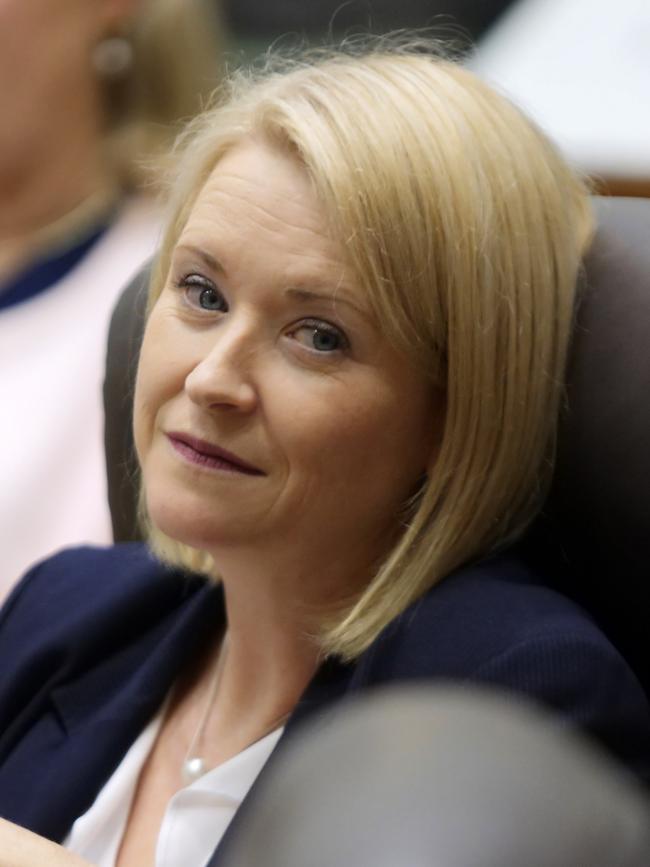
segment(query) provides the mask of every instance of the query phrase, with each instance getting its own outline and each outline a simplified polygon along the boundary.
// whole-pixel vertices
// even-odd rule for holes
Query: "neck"
[[[287,706],[296,702],[315,672],[321,658],[315,635],[323,614],[367,583],[371,574],[372,558],[365,547],[354,548],[354,540],[341,548],[346,557],[338,559],[329,551],[301,550],[300,544],[272,544],[272,549],[221,550],[213,556],[224,587],[229,637],[229,652],[223,677],[237,695],[237,704],[259,701],[266,694],[277,715]]]
[[[322,656],[314,637],[317,615],[343,597],[344,589],[354,589],[361,575],[366,582],[369,576],[368,559],[361,558],[361,547],[355,559],[353,543],[341,547],[347,554],[341,563],[323,551],[301,549],[299,545],[285,542],[265,547],[225,550],[221,547],[213,554],[224,589],[227,619],[226,637],[200,663],[177,707],[178,723],[172,720],[173,742],[178,745],[174,761],[180,769],[196,732],[202,725],[206,707],[211,707],[206,723],[201,754],[209,767],[215,766],[265,735],[292,712],[320,664]],[[211,695],[216,665],[219,669],[218,686],[213,699]],[[218,662],[222,646],[226,648],[225,656]],[[328,564],[317,571],[314,564]]]
[[[172,762],[176,771],[183,771],[186,776],[188,758],[200,757],[200,765],[205,768],[215,767],[243,750],[283,724],[295,707],[318,666],[319,654],[314,644],[303,636],[295,626],[271,614],[250,634],[237,615],[237,606],[227,605],[229,622],[225,634],[181,684],[168,723],[171,729]]]
[[[293,709],[316,670],[320,659],[319,649],[312,635],[313,625],[294,600],[288,600],[279,583],[275,588],[270,583],[254,586],[248,581],[234,582],[229,575],[223,577],[228,626],[228,650],[224,664],[219,698],[223,708],[228,708],[241,717],[258,718],[261,727],[266,728],[271,721],[282,717]]]

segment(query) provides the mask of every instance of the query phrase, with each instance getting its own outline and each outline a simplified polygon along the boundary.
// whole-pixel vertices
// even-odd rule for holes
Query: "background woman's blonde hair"
[[[105,108],[108,151],[117,173],[125,186],[136,187],[157,179],[167,171],[170,147],[184,124],[205,108],[222,77],[223,30],[216,0],[140,0],[131,19],[124,23],[123,30],[115,34],[126,38],[132,46],[133,62],[124,75],[106,78],[101,81]]]
[[[362,652],[394,617],[452,570],[518,538],[543,501],[552,469],[557,419],[563,394],[563,377],[572,323],[576,277],[593,227],[587,191],[542,133],[509,102],[457,64],[423,52],[423,43],[387,47],[384,42],[368,50],[311,57],[257,75],[241,73],[230,84],[224,102],[199,118],[184,137],[179,177],[170,197],[170,219],[150,288],[150,305],[154,303],[166,279],[171,252],[198,193],[220,157],[244,137],[252,135],[290,151],[306,168],[329,218],[332,234],[344,243],[357,277],[388,336],[419,363],[446,398],[438,455],[419,493],[404,508],[402,535],[360,597],[322,626],[323,651],[350,659]],[[205,554],[183,547],[150,528],[153,549],[167,560],[209,573],[213,567]]]

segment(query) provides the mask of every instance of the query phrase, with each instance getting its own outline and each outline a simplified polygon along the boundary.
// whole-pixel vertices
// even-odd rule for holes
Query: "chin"
[[[235,520],[232,514],[218,506],[206,507],[205,503],[195,496],[189,495],[172,495],[168,492],[156,491],[155,486],[152,491],[147,490],[146,499],[148,517],[152,525],[170,539],[193,548],[210,552],[221,545],[229,545],[235,543],[245,535],[242,526],[244,522]]]

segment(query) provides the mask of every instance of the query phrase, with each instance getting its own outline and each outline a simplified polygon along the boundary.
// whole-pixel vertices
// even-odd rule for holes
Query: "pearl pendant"
[[[191,757],[184,761],[182,768],[182,774],[185,784],[191,784],[206,773],[207,769],[206,763],[202,758],[197,756],[198,757]]]

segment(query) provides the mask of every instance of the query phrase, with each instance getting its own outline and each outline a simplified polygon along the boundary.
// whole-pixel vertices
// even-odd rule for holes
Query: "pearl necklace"
[[[208,762],[200,751],[210,716],[216,697],[220,683],[225,659],[225,637],[215,667],[209,691],[207,703],[201,719],[194,733],[182,764],[181,771],[182,779],[186,785],[190,785],[201,777],[210,769]],[[260,740],[285,723],[291,712],[287,712],[272,721],[257,740]]]
[[[183,762],[181,772],[183,780],[188,785],[203,776],[208,769],[207,761],[198,751],[202,743],[221,678],[225,653],[225,637],[214,670],[205,709],[190,743]]]

